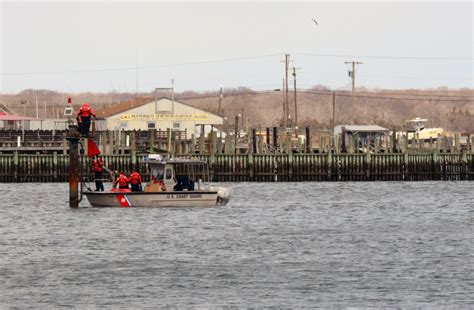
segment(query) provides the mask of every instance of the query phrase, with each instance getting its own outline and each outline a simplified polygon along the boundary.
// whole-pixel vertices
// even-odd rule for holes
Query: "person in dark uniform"
[[[93,160],[92,165],[93,169],[95,178],[95,183],[96,187],[95,191],[104,191],[103,180],[102,182],[103,176],[103,169],[104,163],[102,159],[98,156]]]
[[[83,137],[89,137],[89,133],[91,122],[91,117],[96,117],[96,116],[92,108],[88,103],[84,103],[77,113],[77,118],[80,132]]]
[[[133,171],[129,178],[131,186],[131,191],[133,192],[137,192],[142,191],[142,184],[141,186],[142,181],[141,176],[137,171]]]

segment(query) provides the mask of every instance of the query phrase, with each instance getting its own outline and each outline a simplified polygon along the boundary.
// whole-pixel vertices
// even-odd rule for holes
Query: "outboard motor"
[[[217,198],[216,204],[218,205],[225,206],[228,202],[230,198],[230,193],[228,189],[223,187],[219,187],[218,189]]]

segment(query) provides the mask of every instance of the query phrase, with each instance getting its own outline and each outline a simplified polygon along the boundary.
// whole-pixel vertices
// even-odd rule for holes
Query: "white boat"
[[[429,120],[417,117],[414,119],[405,121],[405,124],[407,135],[408,140],[416,139],[424,141],[428,141],[431,139],[436,139],[443,134],[443,128],[426,128],[425,123]]]
[[[188,158],[179,158],[165,159],[159,155],[150,155],[142,162],[149,166],[150,176],[150,181],[144,186],[143,191],[136,192],[132,192],[128,189],[117,189],[113,188],[107,191],[101,192],[93,191],[89,189],[82,192],[87,198],[93,207],[201,207],[222,206],[226,205],[230,197],[228,189],[223,187],[213,186],[210,183],[209,172],[207,162],[201,160]]]

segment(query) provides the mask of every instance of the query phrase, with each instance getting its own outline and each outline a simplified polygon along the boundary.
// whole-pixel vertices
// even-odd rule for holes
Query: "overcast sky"
[[[274,2],[270,1],[234,2],[122,2],[103,1],[87,2],[13,2],[1,1],[1,93],[14,93],[26,89],[48,89],[71,92],[90,91],[137,91],[150,91],[156,87],[169,87],[173,78],[176,90],[217,90],[221,84],[226,88],[243,86],[258,90],[280,88],[284,74],[284,53],[290,53],[291,67],[297,67],[297,86],[303,88],[318,84],[336,88],[350,88],[350,82],[345,61],[359,61],[364,63],[356,67],[356,85],[371,88],[435,88],[443,85],[452,88],[473,87],[473,5],[471,1],[459,2],[396,2],[392,1],[364,2]]]

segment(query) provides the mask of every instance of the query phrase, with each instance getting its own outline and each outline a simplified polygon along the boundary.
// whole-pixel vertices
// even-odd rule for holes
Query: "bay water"
[[[211,208],[91,208],[85,200],[79,209],[70,209],[68,205],[68,183],[27,184],[0,184],[0,308],[18,307],[51,308],[144,308],[153,307],[206,308],[234,307],[331,308],[335,307],[474,308],[474,182],[370,182],[324,183],[308,182],[304,183],[243,183],[221,184],[231,189],[231,200],[227,206]]]

